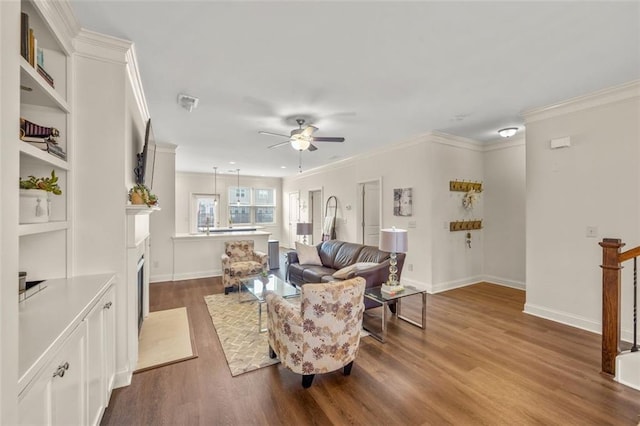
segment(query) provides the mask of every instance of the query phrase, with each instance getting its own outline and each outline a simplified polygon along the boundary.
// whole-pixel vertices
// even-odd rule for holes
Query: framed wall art
[[[412,188],[395,188],[394,191],[394,216],[412,216]]]

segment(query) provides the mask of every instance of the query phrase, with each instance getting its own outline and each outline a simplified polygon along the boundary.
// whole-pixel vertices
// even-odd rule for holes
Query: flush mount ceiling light
[[[177,99],[178,104],[189,112],[190,112],[195,108],[197,107],[199,102],[199,98],[195,97],[185,94],[179,94],[178,97],[178,101]]]
[[[518,129],[517,127],[507,127],[509,128],[504,128],[499,130],[498,132],[501,137],[508,138],[516,134]]]

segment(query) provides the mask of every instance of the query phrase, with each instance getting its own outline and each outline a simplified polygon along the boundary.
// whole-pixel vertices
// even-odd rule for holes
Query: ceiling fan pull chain
[[[302,156],[302,150],[300,150],[299,153],[299,173],[302,173],[302,166],[301,162]]]

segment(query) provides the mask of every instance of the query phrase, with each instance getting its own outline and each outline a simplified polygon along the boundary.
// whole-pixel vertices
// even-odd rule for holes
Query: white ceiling
[[[157,141],[177,144],[176,169],[212,173],[214,165],[223,171],[239,168],[242,175],[286,176],[297,173],[299,156],[290,146],[266,149],[282,139],[258,134],[259,130],[288,134],[295,126],[294,116],[309,116],[318,128],[317,136],[345,136],[345,143],[317,143],[318,151],[301,153],[304,170],[435,130],[482,141],[495,140],[498,128],[523,125],[520,112],[640,78],[640,2],[364,2],[327,2],[111,1],[79,0],[70,2],[82,28],[134,41],[141,75]],[[190,113],[176,103],[179,92],[199,97],[200,105]]]

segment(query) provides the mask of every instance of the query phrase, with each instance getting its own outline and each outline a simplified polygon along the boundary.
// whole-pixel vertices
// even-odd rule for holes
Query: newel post
[[[620,315],[621,285],[621,271],[622,267],[619,261],[620,250],[625,244],[619,239],[604,238],[599,244],[603,248],[602,273],[602,367],[602,372],[611,375],[615,375],[615,365],[616,357],[620,351],[619,345],[621,332]]]

